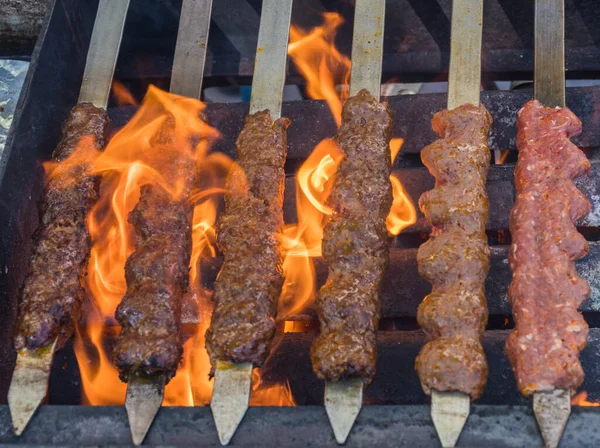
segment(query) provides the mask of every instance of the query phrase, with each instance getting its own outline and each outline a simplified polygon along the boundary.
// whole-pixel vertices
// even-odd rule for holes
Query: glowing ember
[[[573,397],[571,401],[571,404],[575,406],[587,406],[596,407],[600,406],[600,402],[596,402],[590,401],[587,400],[588,395],[587,391],[582,391]]]

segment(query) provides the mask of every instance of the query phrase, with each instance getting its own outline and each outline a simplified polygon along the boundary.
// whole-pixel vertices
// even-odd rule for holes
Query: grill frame
[[[75,444],[89,446],[99,445],[129,446],[131,442],[125,409],[121,407],[44,406],[39,409],[21,438],[13,436],[8,406],[0,406],[0,443],[23,443],[30,446],[39,445],[69,446]],[[231,446],[284,446],[292,448],[337,446],[323,407],[305,406],[293,408],[251,407],[231,442]],[[438,447],[437,436],[429,418],[429,406],[364,406],[344,447],[358,447],[366,446],[389,447]],[[461,435],[459,446],[502,448],[509,446],[525,446],[534,448],[543,447],[532,410],[524,406],[494,406],[474,405],[471,410],[471,415]],[[144,446],[182,446],[191,445],[207,447],[220,447],[210,410],[206,407],[187,408],[165,407],[159,412],[144,442]],[[598,426],[599,408],[574,408],[562,439],[561,448],[590,447],[600,445],[600,432],[591,429]]]

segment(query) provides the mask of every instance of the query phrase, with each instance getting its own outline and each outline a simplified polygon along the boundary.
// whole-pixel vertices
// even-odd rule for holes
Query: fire
[[[193,253],[190,274],[190,302],[198,304],[199,324],[182,332],[192,333],[184,344],[184,357],[176,376],[166,387],[163,405],[180,405],[207,404],[212,386],[208,379],[210,365],[204,347],[204,333],[210,318],[210,308],[207,291],[201,290],[197,266],[201,257],[214,256],[214,226],[218,204],[224,187],[224,178],[232,161],[220,154],[207,154],[211,143],[219,134],[199,118],[205,105],[196,100],[166,93],[154,87],[150,87],[142,105],[130,122],[114,136],[105,150],[93,160],[93,171],[102,176],[100,199],[88,217],[87,224],[93,244],[88,267],[87,288],[92,299],[84,324],[78,327],[75,348],[80,368],[85,403],[95,405],[120,404],[124,402],[126,385],[119,380],[117,372],[106,349],[119,332],[113,314],[126,291],[125,273],[124,269],[127,258],[135,249],[133,229],[126,219],[139,199],[139,190],[142,185],[151,183],[161,186],[175,198],[179,198],[183,191],[185,180],[173,174],[173,162],[189,159],[193,160],[202,176],[202,185],[190,200],[195,202],[193,229]],[[115,84],[118,97],[126,96],[119,85]]]
[[[284,262],[285,281],[278,308],[278,318],[282,320],[312,305],[316,294],[316,280],[312,258],[322,256],[321,244],[324,226],[332,210],[326,205],[338,167],[343,158],[343,153],[332,138],[321,141],[297,172],[296,179],[296,190],[297,224],[286,226],[282,239],[282,243],[286,256]],[[289,55],[306,80],[308,94],[312,99],[325,99],[337,124],[341,124],[342,102],[347,98],[351,61],[337,50],[334,44],[336,33],[343,20],[338,13],[325,13],[323,25],[307,31],[292,25],[290,33]],[[395,235],[416,221],[416,210],[398,178],[391,176],[394,196],[393,204],[386,222],[390,234]],[[390,155],[393,162],[401,147],[404,139],[396,138],[390,142]],[[284,331],[294,331],[294,326],[286,321]],[[338,82],[343,86],[339,95],[335,89]]]
[[[582,391],[573,397],[571,401],[571,404],[575,406],[585,406],[596,407],[600,406],[600,402],[588,401],[587,399],[588,395],[587,391]]]
[[[200,175],[200,184],[188,200],[194,204],[189,292],[184,301],[183,317],[200,323],[184,325],[182,331],[184,355],[176,375],[166,387],[163,405],[176,406],[206,405],[210,402],[213,384],[209,378],[210,362],[205,347],[204,336],[212,314],[211,292],[202,287],[200,265],[202,260],[215,257],[217,253],[215,224],[227,174],[234,164],[225,154],[208,152],[211,144],[220,134],[200,119],[204,105],[199,101],[167,93],[151,86],[139,110],[127,125],[116,134],[102,153],[91,151],[81,142],[83,149],[68,167],[77,167],[81,161],[93,166],[93,171],[102,176],[101,197],[87,219],[87,226],[93,243],[88,268],[87,289],[91,298],[83,314],[86,321],[78,326],[75,349],[81,373],[84,405],[123,405],[127,386],[119,380],[117,369],[112,365],[110,348],[119,331],[113,314],[126,291],[125,262],[135,248],[134,232],[126,217],[138,202],[140,186],[148,183],[160,185],[175,198],[181,198],[185,179],[174,175],[173,163],[192,158]],[[264,405],[295,405],[288,384],[264,383],[257,372],[253,386],[253,400]],[[56,167],[48,164],[49,177],[54,174]],[[117,96],[123,97],[126,92],[120,91]]]
[[[249,406],[296,406],[288,380],[283,384],[277,383],[270,383],[270,384],[263,379],[266,368],[254,369],[252,375],[252,386]]]
[[[338,126],[341,124],[341,113],[343,101],[348,97],[351,60],[338,51],[334,43],[338,28],[343,24],[343,18],[339,13],[332,12],[323,14],[324,24],[313,28],[310,32],[293,25],[290,29],[290,40],[288,48],[288,54],[306,81],[308,96],[314,99],[325,99],[329,106]],[[336,91],[335,87],[338,81],[341,85],[341,98]]]
[[[59,163],[54,161],[48,161],[43,164],[46,178],[46,181],[55,180],[60,180],[60,183],[66,187],[70,185],[72,181],[76,178],[77,174],[83,170],[89,170],[94,161],[98,157],[99,152],[94,145],[94,139],[90,136],[85,136],[78,141],[76,148],[68,158]]]
[[[116,80],[113,80],[112,87],[112,93],[114,96],[118,105],[131,105],[136,106],[139,105],[129,90],[120,82]]]
[[[392,174],[390,180],[392,184],[393,194],[393,203],[389,214],[386,219],[386,225],[389,233],[394,236],[399,234],[402,230],[416,222],[416,211],[408,195],[401,182],[396,176]]]
[[[496,164],[504,164],[510,153],[510,150],[496,150],[495,153],[497,157],[496,158]]]

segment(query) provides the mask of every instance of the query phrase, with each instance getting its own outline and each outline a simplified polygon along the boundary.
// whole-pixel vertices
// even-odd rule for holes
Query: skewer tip
[[[362,407],[363,385],[363,380],[360,378],[352,378],[346,380],[334,382],[328,381],[325,386],[325,394],[324,398],[325,408],[331,424],[336,440],[338,444],[344,444]]]
[[[163,401],[165,382],[165,374],[159,374],[151,377],[135,374],[129,375],[125,405],[128,417],[133,443],[136,445],[141,445]]]
[[[571,394],[569,389],[556,389],[548,392],[538,392],[534,393],[533,402],[533,408],[546,448],[556,448],[560,441],[563,432],[571,412]]]
[[[214,386],[211,403],[211,409],[220,441],[223,446],[227,445],[230,441],[247,411],[250,395],[253,365],[249,362],[239,363],[231,363],[218,361],[216,365]]]
[[[8,393],[8,402],[14,431],[16,435],[21,435],[46,395],[51,366],[57,340],[55,339],[51,346],[41,348],[31,351],[22,352],[17,355],[16,363]]]
[[[456,391],[452,391],[440,392],[432,389],[431,416],[439,438],[441,443],[444,448],[450,448],[455,446],[470,413],[470,398],[467,394]]]

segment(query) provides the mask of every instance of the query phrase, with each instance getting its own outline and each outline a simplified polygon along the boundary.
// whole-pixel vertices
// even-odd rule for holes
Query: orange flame
[[[306,81],[308,97],[315,99],[325,99],[338,126],[341,124],[341,114],[343,101],[348,97],[351,60],[338,51],[334,43],[338,28],[344,23],[343,18],[339,13],[332,12],[323,14],[324,23],[308,32],[292,24],[290,31],[290,42],[288,48],[288,54]],[[336,81],[341,82],[341,95],[336,92]]]
[[[252,387],[249,406],[296,406],[296,404],[292,394],[288,380],[284,384],[276,383],[270,383],[263,381],[264,372],[266,368],[254,369],[252,373]]]
[[[596,407],[600,406],[599,402],[588,401],[587,399],[588,395],[587,391],[582,391],[573,397],[571,401],[571,404],[575,406],[583,406]]]
[[[53,181],[57,182],[61,188],[70,186],[83,170],[88,172],[97,157],[101,154],[95,147],[93,137],[88,135],[81,138],[77,143],[76,148],[70,156],[60,162],[52,161],[43,162],[46,182]]]
[[[116,80],[113,80],[112,87],[112,92],[115,98],[118,105],[133,105],[137,107],[138,103],[133,96],[129,90],[120,82]]]
[[[119,331],[113,318],[116,307],[126,292],[124,269],[127,258],[136,248],[132,228],[126,218],[139,199],[139,188],[146,183],[159,185],[176,198],[180,198],[185,188],[184,169],[178,177],[176,167],[185,160],[191,160],[201,173],[210,172],[212,176],[203,176],[204,190],[198,190],[191,200],[199,202],[194,209],[192,266],[196,268],[199,258],[208,252],[213,255],[211,240],[218,202],[218,196],[223,190],[223,175],[214,174],[227,169],[228,165],[223,155],[207,155],[208,147],[219,134],[199,118],[204,106],[199,101],[167,93],[151,86],[140,109],[128,124],[114,136],[105,150],[94,161],[94,172],[102,176],[101,197],[87,219],[87,226],[93,242],[88,270],[87,287],[93,300],[84,325],[78,328],[75,349],[80,369],[85,403],[94,405],[123,404],[127,385],[120,381],[106,348]],[[184,343],[184,357],[176,376],[166,387],[163,405],[192,405],[198,400],[206,404],[211,393],[208,379],[209,363],[206,353],[202,354],[204,331],[208,321],[205,314],[210,314],[208,301],[201,297],[197,299],[201,323],[192,329],[193,335]],[[195,287],[199,282],[198,269],[192,269],[190,274],[193,294],[202,296],[202,291]]]
[[[500,150],[500,153],[498,159],[496,163],[499,164],[504,164],[510,153],[510,150]]]
[[[332,210],[326,205],[338,167],[343,157],[342,151],[331,138],[321,141],[297,172],[296,179],[296,202],[298,223],[286,226],[282,240],[283,247],[286,254],[283,267],[285,276],[284,287],[279,300],[278,317],[281,321],[312,305],[316,294],[316,281],[314,268],[311,258],[322,256],[321,242],[325,223]],[[338,126],[341,122],[342,105],[348,94],[348,80],[350,75],[351,61],[336,49],[334,42],[337,30],[344,20],[338,13],[325,13],[323,25],[307,31],[291,25],[288,54],[306,80],[308,95],[314,99],[325,99]],[[399,180],[395,176],[391,176],[394,195],[394,202],[386,222],[390,233],[396,235],[403,229],[416,221],[416,210]],[[401,147],[404,139],[396,138],[390,142],[390,154],[393,162]],[[284,331],[294,331],[294,325],[286,321]],[[336,81],[343,85],[339,95],[336,90]]]
[[[210,363],[205,347],[204,335],[210,321],[212,310],[209,291],[203,289],[200,274],[200,260],[214,258],[217,252],[215,245],[216,236],[214,227],[220,198],[225,191],[225,179],[234,163],[226,156],[219,153],[208,154],[209,146],[219,134],[200,119],[204,105],[196,100],[170,94],[151,86],[139,110],[129,123],[115,135],[103,153],[79,154],[87,162],[93,157],[93,172],[102,175],[101,198],[87,218],[87,225],[93,243],[88,269],[87,288],[92,299],[87,307],[86,322],[78,327],[75,348],[81,374],[84,403],[94,405],[120,405],[124,403],[126,385],[119,380],[117,369],[111,364],[111,356],[107,349],[119,332],[113,317],[116,308],[126,291],[124,266],[128,256],[136,249],[133,228],[126,219],[138,201],[140,187],[147,183],[159,185],[178,200],[185,190],[185,170],[176,170],[180,163],[191,159],[200,174],[200,185],[188,199],[194,206],[192,229],[192,251],[190,263],[190,290],[184,302],[183,311],[185,321],[198,321],[198,324],[185,325],[182,331],[184,354],[176,375],[166,387],[163,405],[180,406],[204,405],[210,402],[213,384],[209,379]],[[294,405],[288,384],[263,384],[259,375],[253,387],[254,393],[263,405]],[[47,166],[51,177],[58,168]],[[78,162],[73,155],[73,167]]]

